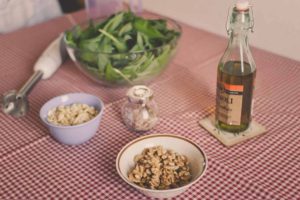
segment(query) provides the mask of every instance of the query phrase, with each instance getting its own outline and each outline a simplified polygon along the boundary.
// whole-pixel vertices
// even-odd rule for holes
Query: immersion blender
[[[1,105],[2,109],[5,114],[14,116],[15,117],[20,117],[26,115],[29,109],[29,105],[27,97],[35,85],[42,79],[47,79],[51,77],[57,70],[60,66],[64,60],[66,56],[66,51],[62,41],[63,35],[62,34],[52,42],[42,54],[37,61],[34,66],[34,73],[29,79],[21,88],[19,91],[14,90],[4,93],[1,101]]]

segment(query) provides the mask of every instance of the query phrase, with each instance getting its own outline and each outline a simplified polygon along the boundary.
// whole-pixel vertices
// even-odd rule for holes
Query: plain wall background
[[[254,33],[250,35],[250,44],[269,51],[300,61],[300,0],[280,0],[276,1],[268,0],[254,0],[249,2],[253,5],[255,25],[254,28]],[[164,15],[185,23],[223,36],[227,36],[226,33],[225,26],[229,7],[236,1],[232,0],[143,0],[143,5],[145,9]]]

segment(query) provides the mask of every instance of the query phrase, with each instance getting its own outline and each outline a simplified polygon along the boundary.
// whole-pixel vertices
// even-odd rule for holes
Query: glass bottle
[[[157,115],[158,111],[156,103],[153,98],[153,91],[149,88],[140,84],[129,89],[127,93],[127,100],[129,100],[123,104],[121,111],[123,120],[126,126],[130,129],[136,131],[147,131],[154,127],[157,123],[158,119]]]
[[[235,133],[241,132],[247,129],[251,122],[252,99],[253,97],[254,83],[256,72],[256,68],[255,63],[251,54],[248,42],[248,34],[249,30],[253,30],[253,24],[254,26],[252,10],[248,1],[238,1],[232,9],[228,16],[227,25],[227,29],[229,37],[228,45],[219,63],[217,73],[216,116],[216,125],[219,129]]]

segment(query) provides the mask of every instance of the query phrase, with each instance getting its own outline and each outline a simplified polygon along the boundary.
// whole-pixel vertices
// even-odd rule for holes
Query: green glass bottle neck
[[[228,45],[220,61],[222,70],[226,70],[224,64],[228,62],[232,62],[247,63],[250,67],[246,69],[242,65],[239,73],[245,75],[255,71],[255,63],[252,56],[248,41],[248,36],[250,31],[253,27],[253,20],[250,7],[248,10],[240,11],[236,10],[238,9],[233,8],[230,13],[228,18],[227,29],[229,37]]]
[[[248,47],[248,31],[242,30],[244,31],[238,30],[234,30],[232,31],[231,31],[229,39],[229,45],[233,45],[233,46],[237,45],[241,45],[241,44],[246,47]]]
[[[234,6],[234,8],[232,8],[230,13],[229,13],[227,25],[227,30],[230,37],[229,41],[229,45],[233,46],[238,45],[243,45],[244,47],[248,47],[248,35],[250,30],[253,30],[253,26],[254,24],[253,20],[252,9],[250,8],[247,10],[241,11],[237,10]]]
[[[253,17],[251,6],[248,10],[241,11],[237,10],[234,6],[234,8],[232,8],[230,13],[229,14],[227,22],[227,31],[229,35],[232,35],[232,33],[235,35],[247,35],[249,31],[249,30],[253,31],[254,22]]]

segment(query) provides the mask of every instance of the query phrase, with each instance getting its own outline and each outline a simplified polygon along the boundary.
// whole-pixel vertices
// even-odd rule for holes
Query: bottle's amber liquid
[[[216,119],[216,123],[217,127],[223,130],[230,132],[236,133],[241,132],[245,130],[249,127],[251,120],[251,111],[255,77],[256,71],[251,68],[250,64],[245,62],[242,65],[241,61],[231,61],[224,63],[226,64],[221,63],[218,68],[218,83],[217,92]],[[220,89],[219,84],[225,84],[230,85],[238,85],[243,86],[243,92],[241,93],[242,97],[241,115],[239,124],[231,125],[233,124],[224,121],[224,112],[223,115],[223,120],[221,120],[221,109],[220,101],[221,103],[220,96],[221,92]],[[222,103],[224,104],[224,100]]]

